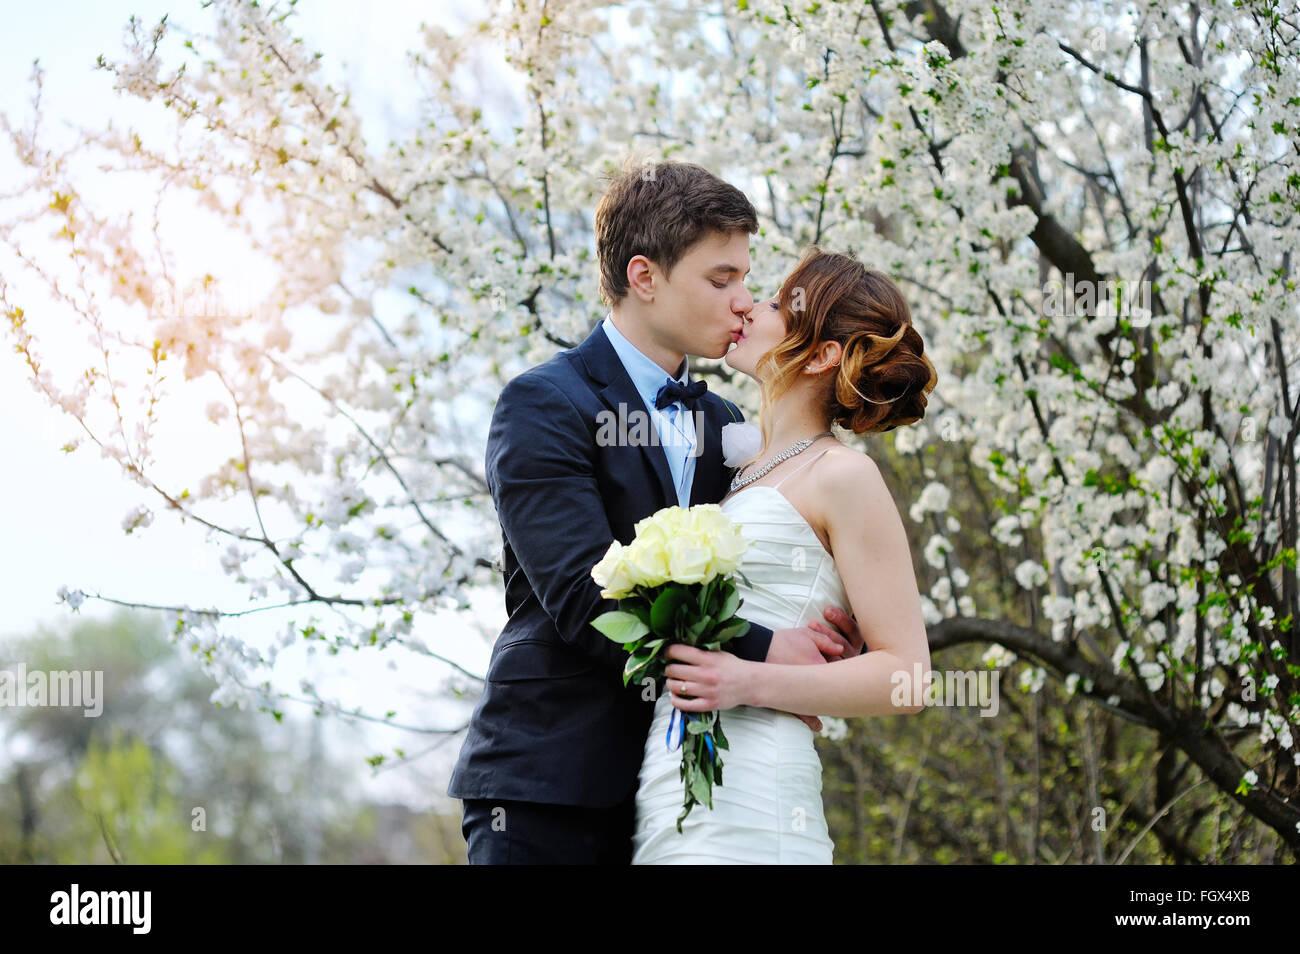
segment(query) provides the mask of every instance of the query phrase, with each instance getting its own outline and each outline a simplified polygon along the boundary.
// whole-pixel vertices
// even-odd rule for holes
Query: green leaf
[[[664,639],[656,639],[648,642],[633,651],[625,664],[624,673],[624,686],[634,679],[638,678],[650,668],[664,643]]]
[[[698,597],[698,606],[701,614],[706,615],[710,614],[709,604],[715,592],[715,585],[718,581],[716,577],[715,579],[701,585]]]
[[[636,602],[627,601],[631,603],[627,610],[640,619],[646,626],[648,631],[651,623],[650,608],[648,604],[638,599]]]
[[[707,807],[712,808],[711,797],[711,786],[707,778],[703,773],[699,773],[693,778],[690,790],[695,799]]]
[[[639,680],[641,674],[645,671],[649,664],[649,660],[633,656],[629,656],[623,672],[623,682],[625,687],[635,680]]]
[[[651,608],[651,627],[656,635],[667,637],[676,637],[675,624],[675,619],[679,610],[690,598],[685,590],[680,587],[670,587],[656,598]]]
[[[750,627],[749,621],[741,619],[737,619],[718,630],[713,636],[714,642],[723,643],[744,635]]]
[[[634,613],[619,611],[609,611],[592,620],[591,625],[610,639],[621,644],[627,644],[648,633],[650,628]]]
[[[738,592],[734,586],[728,586],[722,605],[716,615],[719,620],[727,620],[734,616],[739,606],[740,600]]]
[[[654,646],[652,646],[648,643],[639,647],[632,653],[630,658],[643,662],[650,660],[654,655],[656,649],[662,644],[663,640],[653,640]]]

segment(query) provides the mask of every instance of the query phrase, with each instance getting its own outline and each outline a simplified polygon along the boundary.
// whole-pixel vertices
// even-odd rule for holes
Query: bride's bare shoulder
[[[877,464],[869,455],[850,446],[839,444],[825,454],[820,466],[814,491],[816,499],[828,518],[832,512],[843,514],[857,508],[881,503],[891,498]]]
[[[820,474],[822,482],[833,488],[843,489],[867,480],[880,479],[879,469],[875,462],[868,454],[842,443],[838,443],[826,452]]]

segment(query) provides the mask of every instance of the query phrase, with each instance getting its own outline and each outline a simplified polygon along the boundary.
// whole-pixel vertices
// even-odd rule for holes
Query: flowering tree
[[[228,549],[227,570],[291,617],[279,646],[252,646],[230,612],[175,606],[176,626],[222,684],[216,699],[276,709],[275,652],[305,635],[331,646],[431,649],[414,635],[423,613],[463,605],[472,586],[492,584],[498,532],[481,471],[487,408],[508,377],[579,340],[601,315],[590,221],[603,179],[629,153],[697,161],[745,189],[761,211],[754,270],[772,288],[809,242],[856,253],[903,283],[941,380],[925,421],[893,432],[881,445],[925,460],[930,485],[912,489],[911,514],[928,528],[923,585],[932,649],[988,643],[990,666],[1021,659],[1029,692],[1050,675],[1090,701],[1158,734],[1217,786],[1300,851],[1300,642],[1296,637],[1296,450],[1300,397],[1290,386],[1299,329],[1291,262],[1300,242],[1300,39],[1294,10],[1279,2],[877,0],[792,6],[761,0],[667,6],[555,0],[503,4],[458,36],[428,25],[410,58],[424,112],[418,129],[383,148],[367,142],[346,91],[333,89],[293,31],[292,6],[215,0],[205,34],[132,23],[125,57],[100,59],[121,92],[171,109],[181,133],[166,146],[110,125],[62,152],[41,139],[39,96],[30,125],[5,125],[33,180],[8,201],[4,247],[102,347],[86,368],[51,369],[39,350],[46,325],[9,284],[0,289],[11,335],[37,386],[168,510],[193,520]],[[158,206],[149,224],[97,211],[71,181],[75,155],[88,151],[198,201],[279,267],[274,294],[243,307],[194,308],[172,278]],[[235,450],[210,473],[162,482],[149,448],[153,425],[176,393],[213,386],[209,417]],[[978,469],[1004,495],[984,507],[985,528],[964,529],[948,511],[955,484],[931,465],[940,458]],[[970,591],[1007,565],[1026,599],[979,606]],[[70,257],[43,262],[27,251],[25,233],[54,226]],[[950,535],[980,533],[995,543],[963,567]],[[723,389],[752,406],[752,393],[722,367],[705,367]],[[405,322],[380,321],[376,302],[404,297]],[[490,97],[476,79],[507,76],[509,92]]]

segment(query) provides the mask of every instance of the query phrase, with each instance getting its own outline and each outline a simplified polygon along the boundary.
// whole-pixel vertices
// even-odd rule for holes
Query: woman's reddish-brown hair
[[[929,394],[937,384],[937,372],[925,353],[923,340],[912,324],[909,308],[897,286],[885,274],[869,268],[848,255],[826,252],[815,246],[809,247],[780,289],[778,304],[787,329],[784,340],[760,359],[758,369],[764,410],[785,393],[816,354],[819,345],[829,340],[839,341],[842,351],[826,400],[827,417],[833,422],[858,434],[887,431],[924,418]]]

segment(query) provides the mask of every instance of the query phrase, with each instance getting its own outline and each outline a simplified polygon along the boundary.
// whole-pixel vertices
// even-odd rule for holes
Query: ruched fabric
[[[724,784],[713,787],[713,810],[697,803],[678,834],[675,823],[683,805],[683,784],[680,777],[680,750],[668,751],[665,739],[673,707],[667,692],[656,701],[654,721],[647,737],[636,799],[633,864],[831,864],[833,852],[822,805],[822,769],[811,729],[796,716],[769,709],[742,706],[723,711],[721,725],[731,748],[722,751]],[[751,542],[741,565],[750,585],[737,577],[742,618],[776,629],[799,626],[820,618],[828,604],[850,609],[846,592],[831,557],[800,513],[775,486],[752,486],[726,499],[721,506]]]

